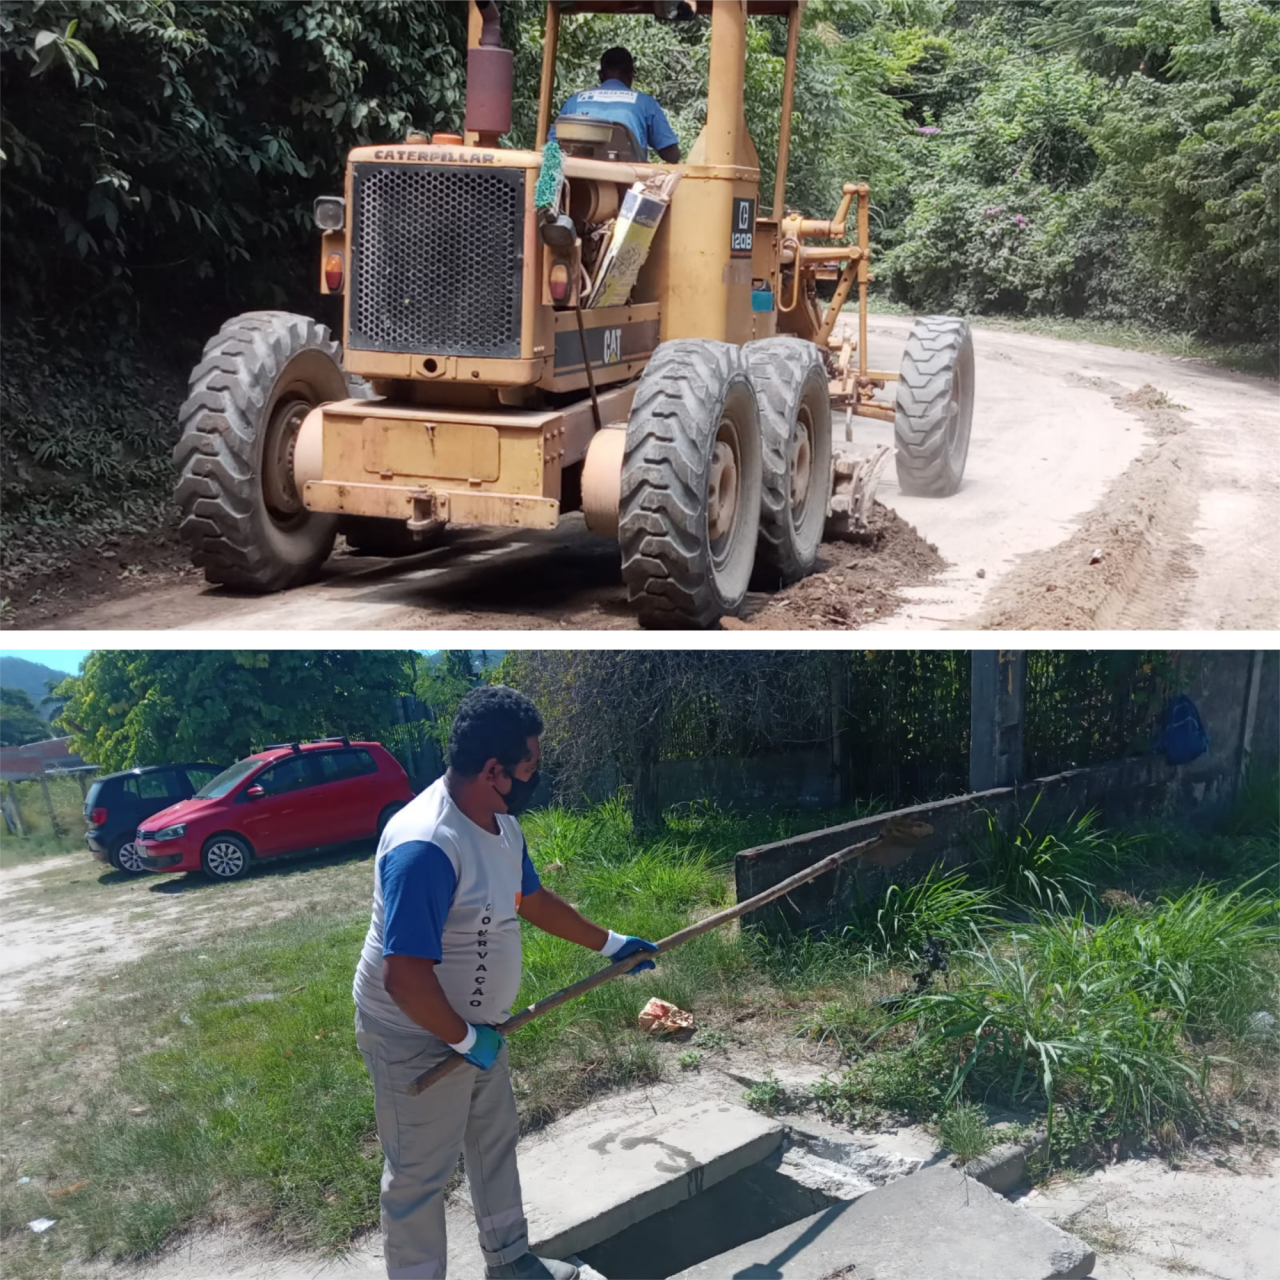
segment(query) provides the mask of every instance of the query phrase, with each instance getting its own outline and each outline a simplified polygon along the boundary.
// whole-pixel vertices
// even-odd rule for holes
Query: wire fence
[[[1024,771],[1028,777],[1148,752],[1159,729],[1161,709],[1176,678],[1174,662],[1165,651],[1081,651],[1033,651],[1029,653],[1024,730]]]

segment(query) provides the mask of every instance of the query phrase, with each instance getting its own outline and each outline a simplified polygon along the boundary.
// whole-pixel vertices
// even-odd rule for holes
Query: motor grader
[[[512,52],[502,48],[496,4],[470,2],[465,132],[357,147],[348,155],[343,196],[317,200],[322,293],[342,296],[341,345],[320,322],[287,312],[250,312],[225,323],[193,372],[176,455],[182,533],[209,582],[260,593],[298,586],[318,573],[340,532],[357,553],[395,556],[429,548],[449,524],[552,529],[567,512],[581,511],[590,532],[618,540],[627,592],[645,627],[705,627],[740,612],[750,582],[771,590],[812,572],[826,526],[862,524],[887,447],[861,458],[833,457],[833,413],[894,421],[898,483],[907,492],[946,497],[959,487],[968,449],[973,391],[972,341],[965,321],[935,317],[915,322],[899,374],[868,369],[866,341],[870,253],[868,186],[848,182],[834,218],[808,218],[786,206],[785,190],[802,0],[584,0],[548,4],[534,149],[501,146],[511,126]],[[651,164],[624,127],[596,129],[580,118],[552,121],[561,11],[625,13],[710,22],[710,65],[705,128],[679,165]],[[630,189],[673,168],[680,174],[628,295],[593,306],[587,260]],[[782,15],[788,23],[776,174],[770,201],[760,203],[760,165],[743,113],[748,17]],[[534,203],[547,156],[560,150],[555,206]],[[857,330],[837,334],[836,323],[856,284]],[[878,395],[896,382],[892,406]]]

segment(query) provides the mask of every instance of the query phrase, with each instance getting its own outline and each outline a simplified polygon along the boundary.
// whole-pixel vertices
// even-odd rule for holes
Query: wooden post
[[[838,807],[850,800],[852,791],[851,762],[846,751],[846,720],[848,697],[848,652],[832,650],[827,654],[826,665],[828,678],[829,710],[830,761],[834,787],[834,802]]]
[[[25,838],[28,834],[23,817],[21,808],[13,782],[9,780],[6,784],[6,792],[9,804],[9,808],[20,836]]]
[[[1248,773],[1255,729],[1264,655],[1263,651],[1254,651],[1250,665],[1246,688],[1245,712],[1241,743],[1239,772],[1237,780],[1237,787],[1244,785]]]
[[[55,835],[61,834],[55,814],[48,785],[47,775],[42,771],[39,776],[39,780],[52,830]]]
[[[1012,785],[1020,779],[1023,769],[1023,734],[1027,665],[1026,651],[1001,650],[997,651],[973,651],[971,658],[971,693],[970,791],[983,791]]]

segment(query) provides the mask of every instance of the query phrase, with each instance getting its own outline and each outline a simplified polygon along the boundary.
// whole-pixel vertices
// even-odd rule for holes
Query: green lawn
[[[1255,1008],[1275,1008],[1276,900],[1273,888],[1186,889],[1204,863],[1267,867],[1275,856],[1265,813],[1229,834],[1204,838],[1160,830],[1122,839],[1077,822],[1047,842],[996,832],[964,873],[935,873],[864,907],[841,936],[773,943],[726,929],[701,938],[663,960],[660,972],[614,982],[524,1028],[510,1045],[523,1122],[535,1126],[598,1091],[680,1068],[634,1029],[637,1012],[657,992],[714,1026],[734,1011],[772,1009],[796,1035],[824,1039],[839,1048],[846,1066],[810,1096],[792,1097],[766,1080],[748,1100],[768,1108],[815,1107],[854,1123],[890,1114],[944,1122],[955,1133],[971,1131],[971,1112],[946,1120],[954,1103],[1006,1101],[1035,1116],[1053,1103],[1064,1156],[1121,1132],[1178,1138],[1179,1126],[1204,1126],[1226,1105],[1212,1084],[1224,1072],[1264,1069],[1242,1049],[1241,1030]],[[376,1222],[379,1167],[370,1086],[353,1042],[350,983],[367,922],[367,860],[319,868],[333,886],[274,923],[223,929],[216,941],[162,945],[69,1013],[67,1026],[41,1024],[7,1038],[0,1215],[5,1275],[52,1276],[71,1257],[144,1257],[189,1224],[221,1219],[255,1223],[302,1245],[336,1248]],[[581,814],[551,809],[525,819],[531,853],[546,883],[616,930],[660,938],[732,899],[732,851],[815,824],[815,816],[748,820],[704,810],[675,815],[661,838],[639,839],[619,803]],[[595,969],[598,957],[526,927],[523,1004]],[[934,997],[894,1014],[873,1004],[873,996],[904,989],[926,936],[952,940],[952,974]],[[59,1219],[53,1233],[36,1238],[24,1224],[41,1215]],[[303,864],[276,888],[283,894],[308,883]],[[1046,1078],[1041,1049],[1064,1045]],[[1143,884],[1152,877],[1172,887],[1166,902]],[[1103,884],[1126,886],[1108,901]]]

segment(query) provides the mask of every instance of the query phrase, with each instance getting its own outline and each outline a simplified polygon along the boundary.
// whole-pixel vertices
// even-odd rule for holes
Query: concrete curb
[[[1028,1164],[1033,1157],[1043,1154],[1047,1149],[1047,1135],[1036,1134],[1024,1141],[1002,1144],[983,1156],[969,1162],[965,1169],[966,1174],[1002,1196],[1025,1178]]]

